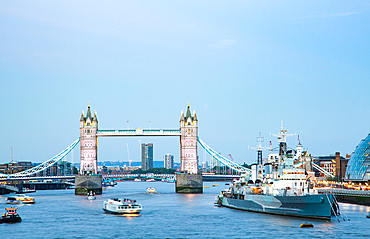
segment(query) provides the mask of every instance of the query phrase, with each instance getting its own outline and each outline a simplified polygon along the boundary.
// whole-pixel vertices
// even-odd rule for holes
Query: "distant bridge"
[[[9,181],[14,181],[21,180],[25,181],[40,180],[51,180],[55,181],[58,180],[70,180],[75,179],[75,175],[69,175],[65,176],[25,176],[19,177],[21,176],[15,177],[0,177],[0,182]]]

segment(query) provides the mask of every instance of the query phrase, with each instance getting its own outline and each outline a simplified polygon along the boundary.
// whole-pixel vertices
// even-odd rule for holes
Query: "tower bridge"
[[[88,108],[86,114],[82,111],[80,122],[80,175],[92,175],[98,173],[97,166],[97,143],[98,137],[116,137],[139,136],[176,136],[180,137],[180,153],[181,171],[190,174],[198,174],[197,142],[198,140],[198,122],[196,112],[191,113],[189,103],[185,116],[183,111],[181,112],[180,121],[180,129],[171,129],[147,130],[138,128],[133,130],[128,129],[126,130],[99,130],[98,125],[97,112],[95,111],[93,117],[91,113],[90,104],[88,104]]]
[[[89,103],[86,115],[83,110],[80,119],[80,137],[64,150],[60,153],[36,167],[14,174],[0,174],[0,178],[27,178],[35,176],[39,172],[43,171],[60,161],[80,143],[80,165],[79,176],[76,177],[76,195],[80,185],[83,189],[83,193],[92,187],[101,187],[98,179],[92,182],[91,178],[98,175],[97,164],[97,142],[99,137],[133,137],[138,136],[142,137],[149,136],[175,136],[180,138],[180,150],[181,174],[177,175],[176,186],[177,190],[179,187],[179,192],[202,192],[202,175],[198,175],[198,143],[213,157],[224,165],[238,172],[249,172],[250,170],[239,165],[221,155],[204,143],[198,136],[198,120],[195,110],[191,113],[189,103],[185,114],[181,110],[180,121],[180,125],[179,129],[130,129],[102,130],[98,128],[97,112],[91,113],[90,104]]]
[[[19,179],[32,178],[38,173],[45,170],[54,165],[61,160],[67,155],[80,143],[80,168],[79,175],[75,177],[76,185],[76,194],[85,194],[86,190],[94,189],[94,187],[100,188],[101,193],[101,181],[102,176],[98,175],[97,166],[97,145],[98,137],[125,137],[166,136],[175,136],[180,138],[180,153],[181,173],[177,175],[176,184],[176,191],[187,193],[202,192],[202,175],[198,175],[198,143],[206,152],[223,165],[240,173],[249,173],[252,171],[232,161],[218,153],[198,137],[198,120],[195,111],[191,114],[189,103],[187,108],[186,115],[182,110],[181,112],[179,129],[148,129],[106,130],[98,129],[98,124],[97,113],[91,114],[90,104],[88,104],[88,109],[85,116],[83,110],[80,119],[80,137],[60,153],[36,167],[14,174],[0,174],[0,178],[5,179],[10,179],[15,178]],[[97,177],[95,180],[91,181],[93,177]],[[79,188],[84,189],[79,192]]]

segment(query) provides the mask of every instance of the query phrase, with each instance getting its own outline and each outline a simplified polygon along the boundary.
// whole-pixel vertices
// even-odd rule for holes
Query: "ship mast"
[[[283,121],[281,121],[281,128],[279,134],[270,134],[277,137],[279,141],[279,156],[283,157],[285,154],[287,150],[286,138],[290,136],[296,135],[294,134],[287,134],[288,130],[285,130],[283,126]]]
[[[264,137],[261,137],[261,131],[259,134],[259,137],[257,137],[257,148],[253,147],[249,147],[252,149],[257,151],[257,165],[262,165],[263,161],[262,163],[262,151],[268,148],[264,146],[262,148],[262,142],[264,142]]]
[[[263,165],[262,158],[262,151],[268,148],[264,146],[262,146],[262,142],[264,142],[264,137],[261,137],[261,131],[259,134],[259,137],[257,137],[257,148],[253,147],[249,147],[252,149],[257,151],[257,160],[256,171],[254,171],[253,166],[252,167],[252,174],[253,176],[255,172],[255,177],[256,178],[251,180],[255,180],[258,178],[262,179],[263,178],[263,174],[262,163]]]

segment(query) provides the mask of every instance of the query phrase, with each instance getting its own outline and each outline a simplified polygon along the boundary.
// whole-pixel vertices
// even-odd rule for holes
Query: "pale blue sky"
[[[88,100],[92,109],[97,111],[100,129],[126,129],[128,119],[130,128],[178,129],[181,110],[185,111],[189,100],[192,109],[197,111],[200,138],[213,148],[224,155],[232,154],[235,161],[253,163],[257,154],[247,146],[255,146],[260,131],[265,138],[265,146],[271,139],[275,147],[278,141],[269,134],[279,132],[281,119],[289,132],[297,135],[288,139],[288,145],[295,148],[299,134],[303,145],[312,155],[329,155],[338,151],[343,155],[353,152],[357,144],[369,133],[370,45],[370,3],[366,1],[321,1],[77,1],[0,1],[0,114],[1,118],[0,163],[9,162],[11,157],[10,148],[14,148],[14,159],[20,161],[43,162],[57,154],[79,137],[79,121],[82,109],[86,112]],[[179,163],[179,138],[100,138],[99,143],[98,161],[112,160],[128,161],[127,143],[132,161],[140,161],[140,142],[154,142],[154,160],[161,160],[164,154],[171,153]],[[74,153],[74,162],[79,161],[79,148]],[[204,154],[201,148],[198,153],[201,162]]]

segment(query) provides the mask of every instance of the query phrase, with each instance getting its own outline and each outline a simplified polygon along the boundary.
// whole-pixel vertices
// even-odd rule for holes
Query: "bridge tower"
[[[87,112],[85,117],[83,110],[80,119],[80,171],[80,175],[88,175],[97,174],[97,137],[98,123],[96,110],[93,117],[91,116],[90,105],[89,103]]]
[[[198,129],[198,122],[197,117],[195,111],[191,114],[189,103],[185,117],[183,111],[181,112],[180,123],[180,128],[181,132],[180,139],[180,151],[181,169],[181,173],[176,175],[176,193],[203,193],[203,182],[202,175],[198,173],[198,160],[197,151]]]
[[[102,175],[98,175],[97,164],[97,138],[98,124],[97,115],[95,111],[93,118],[91,115],[90,104],[88,104],[88,109],[85,117],[83,110],[80,119],[80,166],[79,175],[75,175],[75,195],[85,195],[89,192],[92,191],[98,194],[102,194]]]
[[[181,165],[181,171],[191,174],[198,174],[198,165],[197,148],[198,126],[198,122],[195,110],[191,115],[189,103],[185,118],[183,111],[181,112],[180,125],[181,134],[180,139],[180,143]]]

